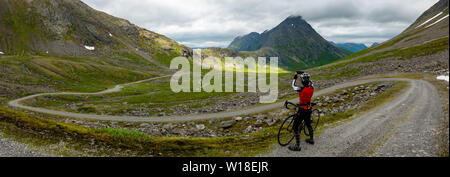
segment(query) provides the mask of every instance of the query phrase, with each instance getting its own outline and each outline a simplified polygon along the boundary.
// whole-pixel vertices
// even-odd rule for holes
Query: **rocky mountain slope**
[[[450,0],[441,0],[426,11],[414,22],[400,34],[389,40],[346,57],[328,65],[318,68],[312,70],[319,71],[319,75],[328,76],[335,73],[339,73],[339,77],[348,77],[375,74],[382,74],[392,72],[410,72],[419,73],[423,72],[437,74],[447,74],[449,66],[449,14],[448,6]]]
[[[95,10],[79,0],[0,0],[0,51],[6,55],[37,55],[67,57],[104,56],[116,56],[123,53],[128,53],[141,56],[159,66],[164,67],[168,65],[168,60],[174,56],[187,55],[191,54],[191,49],[179,44],[172,40],[164,36],[137,26],[124,19],[117,18],[102,12]]]
[[[0,0],[0,104],[10,99],[39,92],[60,91],[81,91],[90,92],[103,90],[115,85],[173,73],[168,69],[171,59],[181,55],[188,56],[192,55],[192,49],[178,43],[164,36],[137,26],[124,19],[117,18],[94,9],[79,0]]]
[[[261,34],[255,32],[235,38],[228,48],[240,51],[247,55],[254,56],[264,56],[271,57],[278,56],[280,59],[280,63],[284,68],[289,69],[309,68],[326,64],[348,55],[349,53],[333,45],[327,41],[319,34],[300,16],[290,16],[277,26],[276,27]]]
[[[330,43],[334,44],[340,48],[343,49],[350,51],[353,53],[355,53],[365,49],[368,48],[365,44],[357,43],[336,43],[332,42]]]
[[[448,21],[449,11],[448,7],[449,5],[449,0],[441,0],[429,9],[422,14],[419,18],[399,35],[391,39],[376,46],[371,50],[380,50],[393,49],[409,47],[422,44],[431,42],[437,39],[446,38],[448,39],[448,31],[449,19]]]
[[[373,47],[379,44],[380,43],[376,42],[374,43],[369,47]]]

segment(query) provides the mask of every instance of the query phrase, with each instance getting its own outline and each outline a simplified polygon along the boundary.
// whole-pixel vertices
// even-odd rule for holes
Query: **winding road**
[[[412,85],[404,92],[391,101],[378,107],[374,110],[359,116],[354,120],[342,123],[342,124],[332,128],[326,129],[320,136],[315,139],[316,143],[314,146],[302,142],[302,151],[298,152],[292,152],[283,147],[277,147],[271,152],[261,156],[278,157],[290,157],[294,156],[301,157],[305,156],[310,157],[318,156],[329,157],[375,156],[388,157],[396,156],[403,157],[410,157],[439,156],[438,151],[439,127],[442,110],[439,95],[435,87],[431,84],[425,81],[407,79]]]
[[[58,93],[43,93],[32,95],[14,100],[13,100],[8,103],[10,106],[27,110],[46,114],[84,119],[97,120],[117,121],[140,122],[167,122],[186,121],[199,120],[212,119],[225,118],[237,116],[253,114],[280,108],[284,105],[284,102],[254,106],[237,110],[225,112],[201,114],[196,114],[181,116],[159,116],[161,117],[153,116],[149,117],[129,116],[122,116],[102,115],[79,113],[60,111],[37,107],[23,105],[22,102],[37,97],[43,96],[66,95],[99,95],[108,93],[119,92],[125,86],[149,81],[169,77],[171,76],[162,76],[130,83],[118,85],[113,88],[104,91],[93,93],[62,92]],[[379,81],[403,81],[418,82],[413,80],[407,79],[385,78],[379,78],[375,79],[371,79],[351,81],[320,90],[314,94],[318,96],[329,93],[338,89],[344,88],[356,85]],[[295,101],[295,99],[289,101]]]
[[[283,147],[275,145],[274,150],[267,154],[261,156],[279,157],[306,156],[436,156],[438,151],[437,143],[438,128],[442,111],[439,95],[435,87],[426,81],[402,78],[382,78],[370,77],[364,79],[347,82],[317,91],[314,96],[324,95],[339,89],[372,82],[383,81],[405,81],[411,83],[411,86],[404,92],[389,102],[379,106],[374,110],[359,116],[354,120],[342,123],[335,127],[326,129],[319,137],[316,137],[316,145],[313,146],[302,143],[303,150],[300,152],[292,152]],[[162,122],[185,121],[224,118],[236,116],[253,114],[280,108],[283,106],[284,102],[255,106],[233,111],[215,113],[180,116],[148,117],[124,116],[97,115],[67,112],[23,105],[21,102],[40,96],[53,95],[94,95],[103,94],[121,91],[124,86],[169,77],[171,76],[163,76],[140,81],[118,85],[111,89],[95,93],[74,93],[70,92],[52,93],[44,93],[33,95],[18,99],[9,102],[10,106],[36,112],[54,115],[85,119],[117,121],[144,122]]]

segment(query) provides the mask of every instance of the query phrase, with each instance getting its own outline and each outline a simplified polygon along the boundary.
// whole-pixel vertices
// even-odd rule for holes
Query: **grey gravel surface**
[[[317,156],[324,157],[375,156],[392,156],[411,157],[438,156],[437,144],[439,122],[441,111],[441,105],[438,93],[435,87],[426,81],[414,80],[409,80],[411,83],[411,87],[401,95],[377,108],[376,109],[358,117],[352,121],[345,122],[335,127],[327,129],[320,136],[316,138],[316,145],[310,145],[302,142],[302,151],[298,152],[293,152],[284,147],[277,146],[273,151],[260,156],[281,157],[305,157]]]
[[[52,155],[37,151],[33,150],[32,150],[25,145],[21,143],[14,141],[4,137],[2,133],[0,131],[0,157],[50,157],[54,155]]]
[[[84,119],[97,120],[119,121],[138,122],[169,122],[180,121],[203,120],[210,119],[225,118],[237,116],[254,114],[266,111],[277,109],[283,106],[284,102],[254,106],[237,110],[217,113],[196,114],[181,116],[139,117],[141,116],[123,116],[101,115],[77,113],[53,110],[42,108],[23,105],[22,102],[35,97],[49,95],[87,95],[102,94],[120,91],[124,85],[117,85],[115,88],[96,93],[72,93],[68,92],[58,93],[45,93],[33,95],[11,101],[7,104],[11,106],[31,111],[53,115],[71,117]],[[351,86],[380,81],[412,81],[408,79],[384,78],[373,78],[371,79],[359,80],[347,82],[324,89],[316,92],[314,96],[318,96],[329,93],[338,89],[349,87]],[[164,77],[159,77],[131,83],[125,85],[127,85],[162,78]],[[293,99],[292,102],[298,99]]]
[[[437,156],[437,142],[439,119],[441,116],[441,104],[436,88],[428,82],[419,80],[394,78],[372,78],[368,77],[364,79],[352,81],[330,87],[316,92],[315,96],[319,96],[343,88],[372,82],[383,81],[406,81],[411,83],[411,87],[394,99],[380,106],[374,110],[358,117],[354,121],[343,122],[339,125],[335,127],[327,129],[316,139],[316,145],[313,146],[302,143],[302,152],[291,152],[287,148],[277,146],[272,152],[260,156],[288,157],[295,156],[299,157],[304,156],[416,156]],[[96,115],[64,112],[26,106],[21,105],[19,101],[24,101],[37,95],[33,95],[24,98],[12,101],[9,104],[13,106],[33,111],[79,118],[106,120],[115,120],[141,122],[155,122],[182,121],[228,117],[257,113],[282,107],[283,103],[277,103],[252,107],[234,111],[217,113],[184,116],[148,117],[118,116]],[[100,94],[120,91],[123,85],[120,85],[113,89],[93,94]],[[85,94],[83,93],[48,93],[51,94]],[[3,144],[11,144],[7,139]],[[22,152],[23,150],[15,150],[12,152]]]

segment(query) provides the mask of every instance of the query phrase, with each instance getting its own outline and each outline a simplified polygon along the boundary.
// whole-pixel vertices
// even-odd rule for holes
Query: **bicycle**
[[[285,104],[286,109],[295,109],[296,111],[295,113],[287,117],[281,125],[278,134],[278,143],[282,146],[286,146],[290,144],[294,138],[293,124],[294,120],[298,113],[298,109],[300,109],[300,105],[296,104],[286,101]],[[311,123],[314,131],[316,130],[320,120],[320,110],[316,109],[312,109],[311,119]],[[310,132],[304,127],[306,126],[304,121],[302,118],[299,128],[299,132],[303,131],[306,136],[310,136],[309,135]],[[316,105],[316,103],[311,103],[312,107]],[[294,108],[289,108],[290,105],[294,106]]]

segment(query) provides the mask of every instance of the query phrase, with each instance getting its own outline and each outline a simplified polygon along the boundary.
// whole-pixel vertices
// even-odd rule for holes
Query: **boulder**
[[[381,84],[377,86],[376,90],[379,90],[385,88],[387,86],[385,84]]]
[[[336,103],[340,102],[341,101],[338,97],[334,97],[336,98],[333,98],[333,102]]]
[[[140,124],[140,126],[141,128],[148,127],[151,125],[147,123],[144,123]]]
[[[245,134],[251,133],[253,129],[253,127],[252,126],[248,126],[243,132]]]
[[[230,120],[228,121],[222,121],[220,124],[220,128],[226,129],[232,127],[235,123],[236,125],[236,120]]]
[[[167,124],[162,127],[167,130],[170,130],[174,128],[175,126],[171,123]]]
[[[256,127],[262,126],[264,122],[262,122],[264,121],[260,119],[256,121],[254,125]]]
[[[211,125],[218,123],[217,122],[216,120],[215,120],[211,120],[207,122]]]
[[[276,121],[271,119],[267,119],[266,122],[266,123],[269,127],[273,126],[276,122]]]
[[[196,128],[199,130],[203,130],[207,127],[203,124],[199,124],[195,126],[197,127]]]
[[[361,96],[358,95],[353,97],[353,102],[358,102],[362,100]]]

